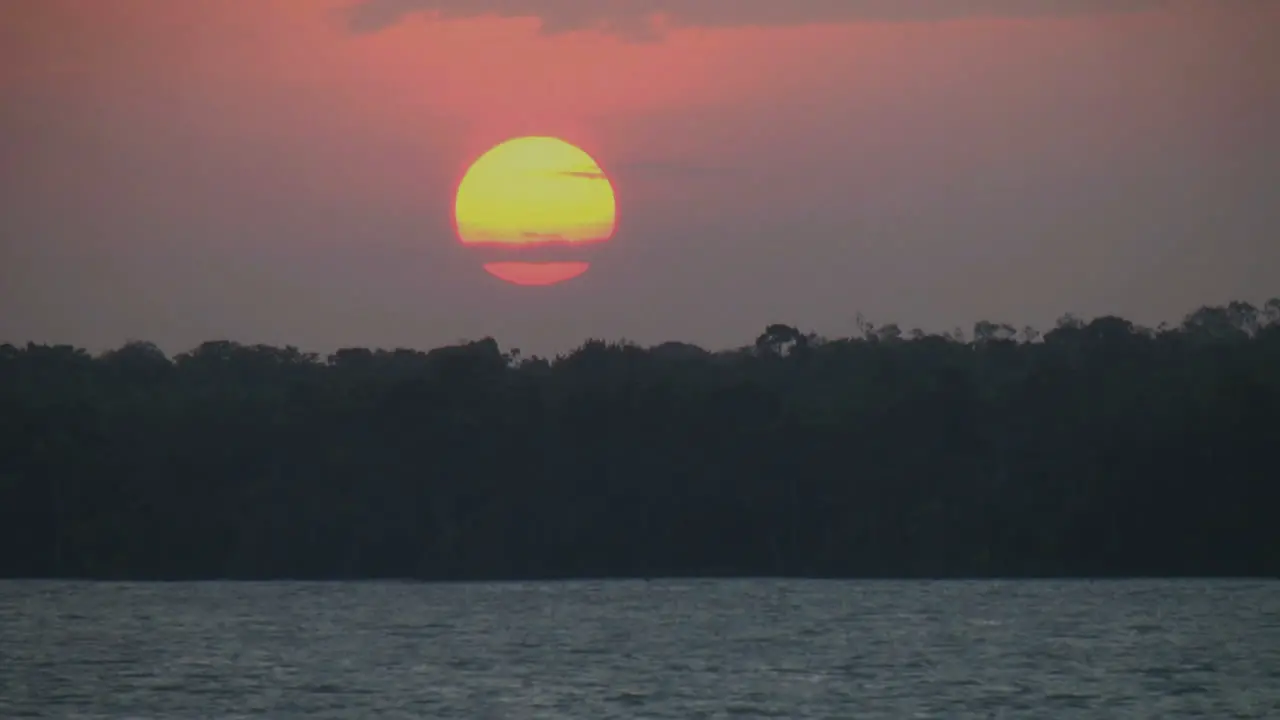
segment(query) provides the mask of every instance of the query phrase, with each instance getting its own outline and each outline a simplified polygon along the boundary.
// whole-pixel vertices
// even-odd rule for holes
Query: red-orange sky
[[[854,314],[940,330],[981,319],[1046,325],[1062,312],[1117,313],[1155,324],[1207,303],[1280,295],[1280,47],[1280,4],[1269,0],[1031,1],[745,0],[663,1],[495,0],[7,0],[0,2],[0,342],[60,341],[100,348],[141,337],[178,351],[210,338],[299,345],[320,350],[351,344],[429,346],[488,335],[529,352],[554,352],[593,336],[653,342],[679,338],[713,347],[747,343],[769,322],[788,322],[831,335],[852,333]],[[451,235],[452,191],[466,163],[495,142],[520,134],[559,135],[595,155],[617,186],[620,230],[583,277],[553,288],[498,287]]]

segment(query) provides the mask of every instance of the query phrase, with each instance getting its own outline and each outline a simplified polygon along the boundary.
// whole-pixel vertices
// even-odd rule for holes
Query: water
[[[431,585],[388,583],[265,583],[123,584],[0,582],[0,717],[93,718],[647,718],[1280,718],[1280,584],[1242,581],[1025,582],[808,582],[742,580]]]

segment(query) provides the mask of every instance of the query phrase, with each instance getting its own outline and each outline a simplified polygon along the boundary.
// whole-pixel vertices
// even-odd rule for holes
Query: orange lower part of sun
[[[586,272],[589,267],[589,262],[502,262],[488,263],[483,266],[485,270],[495,277],[514,284],[532,286],[549,285],[569,280]]]

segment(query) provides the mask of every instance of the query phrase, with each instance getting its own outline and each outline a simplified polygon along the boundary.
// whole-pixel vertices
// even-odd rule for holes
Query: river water
[[[138,584],[0,581],[0,717],[6,718],[529,718],[1160,718],[1280,718],[1280,583],[1241,581],[916,582],[712,580],[694,581],[455,584],[369,583],[240,583]]]

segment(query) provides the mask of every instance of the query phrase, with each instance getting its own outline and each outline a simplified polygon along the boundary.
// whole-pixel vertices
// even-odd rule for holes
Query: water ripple
[[[1273,582],[1215,581],[1054,582],[871,582],[671,581],[445,585],[309,583],[136,584],[55,582],[0,582],[0,718],[459,718],[489,720],[535,718],[1088,718],[1280,718],[1280,586]]]

